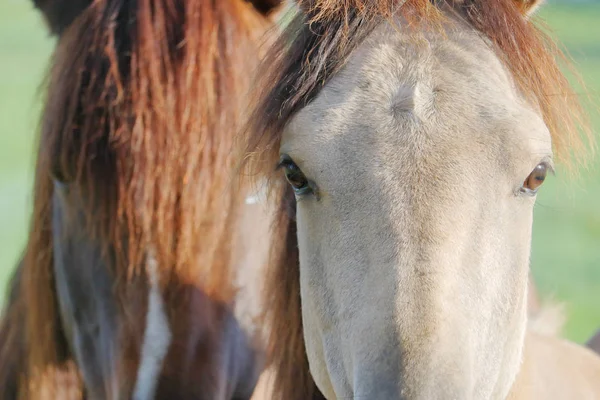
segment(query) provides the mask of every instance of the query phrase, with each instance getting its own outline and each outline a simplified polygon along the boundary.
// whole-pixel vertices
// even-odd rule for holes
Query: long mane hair
[[[111,267],[116,296],[124,296],[133,277],[142,275],[149,247],[158,265],[161,288],[190,284],[200,288],[214,301],[230,304],[235,292],[231,279],[229,230],[235,218],[234,206],[239,200],[235,191],[225,189],[230,184],[233,165],[231,154],[233,138],[244,119],[245,97],[259,59],[258,45],[269,23],[266,15],[281,1],[263,0],[248,2],[240,0],[199,1],[191,0],[80,0],[73,2],[58,0],[36,0],[36,5],[42,9],[53,32],[61,34],[52,62],[45,108],[42,119],[35,179],[33,212],[28,243],[0,333],[1,343],[0,387],[4,388],[18,380],[21,393],[39,394],[39,381],[49,368],[63,366],[67,359],[65,336],[61,329],[56,296],[53,267],[52,209],[53,180],[60,181],[84,195],[83,213],[87,222],[87,234],[116,257]],[[124,318],[140,318],[121,311]]]
[[[585,148],[586,136],[591,139],[578,98],[559,68],[559,61],[566,59],[552,40],[529,19],[524,17],[521,5],[513,0],[442,0],[434,2],[427,0],[387,0],[371,1],[299,0],[299,11],[278,42],[264,59],[266,72],[246,136],[247,166],[260,176],[269,177],[273,182],[272,193],[281,206],[275,236],[280,241],[273,244],[272,264],[266,287],[267,304],[271,305],[265,316],[267,323],[273,330],[270,338],[275,397],[279,399],[295,399],[322,398],[310,374],[303,335],[300,302],[299,266],[295,222],[293,214],[294,197],[281,176],[273,176],[283,130],[292,117],[318,94],[328,81],[344,64],[351,53],[377,24],[387,21],[395,23],[395,16],[402,16],[406,23],[403,29],[443,29],[449,23],[446,12],[455,14],[488,39],[511,74],[523,95],[539,108],[550,131],[558,158],[568,160],[572,151]]]

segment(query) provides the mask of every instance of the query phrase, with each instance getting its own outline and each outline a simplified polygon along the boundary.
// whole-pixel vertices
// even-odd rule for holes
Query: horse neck
[[[176,393],[194,395],[202,393],[210,387],[211,398],[229,398],[233,395],[244,397],[252,393],[264,364],[265,330],[259,322],[262,305],[262,290],[270,243],[269,237],[272,220],[272,209],[267,200],[256,203],[238,202],[231,211],[235,218],[230,245],[232,255],[230,260],[236,294],[232,305],[213,300],[195,285],[178,285],[167,289],[166,305],[169,312],[170,347],[163,364],[162,378],[156,389],[159,396]],[[205,376],[214,376],[214,383],[199,377]]]
[[[266,332],[256,324],[263,308],[263,295],[267,263],[270,255],[271,231],[276,209],[270,200],[262,193],[262,188],[247,191],[247,196],[239,206],[239,217],[236,224],[235,235],[232,248],[232,262],[237,290],[234,310],[236,316],[243,326],[263,343]]]

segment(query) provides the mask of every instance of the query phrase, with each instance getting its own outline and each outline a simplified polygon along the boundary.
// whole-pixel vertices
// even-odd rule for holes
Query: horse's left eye
[[[304,195],[312,192],[311,184],[299,167],[295,163],[288,155],[282,155],[279,163],[279,167],[283,169],[286,178],[288,182],[292,187],[296,195]]]
[[[538,164],[526,179],[523,184],[522,189],[526,192],[530,194],[535,194],[539,188],[544,182],[547,176],[548,172],[551,168],[548,163],[543,162]]]

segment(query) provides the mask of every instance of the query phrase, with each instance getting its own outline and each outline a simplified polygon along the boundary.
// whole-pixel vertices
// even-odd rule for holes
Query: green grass
[[[591,161],[589,170],[583,172],[573,182],[559,166],[557,176],[549,181],[540,194],[536,205],[533,240],[532,267],[541,294],[565,302],[568,319],[565,329],[566,336],[579,342],[587,340],[593,332],[600,328],[600,171],[597,157]],[[600,105],[600,23],[600,4],[582,5],[552,5],[543,10],[542,16],[569,51],[583,77],[592,101]],[[598,110],[588,104],[595,134],[600,139],[600,117]]]
[[[47,67],[49,56],[52,50],[52,42],[47,35],[42,21],[38,14],[32,10],[32,2],[21,0],[5,0],[0,3],[0,244],[0,288],[4,288],[4,284],[22,250],[28,227],[28,217],[31,207],[31,187],[34,157],[34,143],[40,105],[40,97],[37,93]]]
[[[31,9],[30,2],[23,0],[5,0],[0,3],[0,286],[3,287],[24,245],[31,206],[30,192],[34,158],[34,138],[40,106],[38,87],[42,80],[54,42],[48,38],[41,18]],[[592,170],[582,173],[580,179],[573,184],[559,168],[558,176],[550,180],[540,195],[536,209],[533,244],[532,265],[541,294],[566,302],[569,315],[566,333],[569,338],[579,341],[587,339],[600,325],[600,170]],[[543,11],[542,16],[568,48],[596,101],[600,90],[600,5],[573,5],[565,6],[551,5]],[[600,130],[600,118],[596,111],[592,116],[596,132]]]

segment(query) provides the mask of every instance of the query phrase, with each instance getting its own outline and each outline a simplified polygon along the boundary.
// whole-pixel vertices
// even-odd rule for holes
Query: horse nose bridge
[[[402,399],[402,349],[394,321],[385,318],[376,325],[371,326],[370,334],[361,339],[354,345],[352,378],[354,398],[387,399]]]
[[[360,351],[355,354],[357,361],[354,369],[353,390],[353,398],[421,400],[448,398],[461,399],[472,399],[475,382],[469,377],[465,377],[468,355],[431,345],[417,347],[403,339],[401,344],[389,345],[375,342],[375,348],[369,349],[369,357],[360,358]]]

